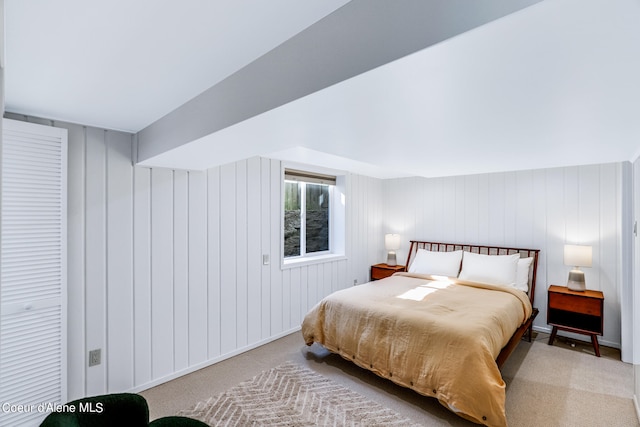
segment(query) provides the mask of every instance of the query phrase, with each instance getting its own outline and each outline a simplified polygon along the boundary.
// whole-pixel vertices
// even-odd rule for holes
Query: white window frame
[[[300,189],[301,193],[300,198],[300,208],[301,212],[300,225],[300,250],[301,254],[297,256],[292,256],[286,257],[287,260],[294,259],[306,258],[331,254],[333,249],[332,245],[333,241],[332,234],[333,223],[332,218],[333,194],[335,185],[328,184],[329,196],[329,216],[328,249],[324,251],[319,251],[308,253],[306,249],[306,239],[307,229],[306,224],[307,220],[306,209],[306,185],[312,183],[304,180],[294,181],[285,179],[285,182],[296,182],[301,185]]]
[[[345,228],[346,210],[346,176],[344,172],[304,165],[287,163],[282,165],[281,184],[281,265],[283,269],[304,265],[332,261],[345,258],[345,250],[346,232]],[[285,257],[284,253],[285,181],[285,174],[287,170],[305,171],[311,175],[327,175],[335,177],[335,185],[330,185],[329,192],[329,251],[306,253],[304,246],[306,242],[305,217],[301,217],[301,226],[300,241],[302,255],[298,256]],[[303,190],[301,204],[305,202],[306,195]],[[299,182],[313,182],[300,179]]]

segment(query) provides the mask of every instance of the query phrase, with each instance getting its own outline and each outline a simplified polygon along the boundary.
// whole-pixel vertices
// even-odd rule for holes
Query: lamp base
[[[568,289],[574,291],[580,292],[584,292],[586,289],[584,274],[581,270],[575,269],[570,271],[567,284]]]
[[[397,264],[396,254],[394,251],[390,251],[389,250],[386,264],[389,266],[396,266]]]

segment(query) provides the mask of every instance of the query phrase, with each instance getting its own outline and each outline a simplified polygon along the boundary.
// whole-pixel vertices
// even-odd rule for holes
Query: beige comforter
[[[335,292],[318,303],[306,316],[302,325],[304,340],[308,345],[317,342],[334,352],[364,368],[424,395],[435,397],[445,406],[466,419],[491,426],[506,426],[505,403],[505,385],[495,359],[518,327],[531,315],[531,305],[525,293],[514,289],[452,280],[436,280],[432,277],[398,272],[392,277]]]

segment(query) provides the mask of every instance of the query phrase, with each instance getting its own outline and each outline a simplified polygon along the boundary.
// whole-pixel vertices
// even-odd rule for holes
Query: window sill
[[[341,260],[348,259],[344,254],[328,254],[326,255],[322,255],[311,257],[307,257],[287,260],[283,260],[281,266],[282,270],[293,268],[309,265],[318,264]]]

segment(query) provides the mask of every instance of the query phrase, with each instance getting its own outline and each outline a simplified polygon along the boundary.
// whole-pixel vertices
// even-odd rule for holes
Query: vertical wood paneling
[[[248,214],[247,209],[248,205],[247,170],[247,161],[241,161],[236,163],[236,234],[235,238],[236,244],[236,317],[237,321],[236,332],[236,348],[245,347],[248,343],[248,261],[247,257],[248,251],[248,235],[247,228]]]
[[[220,166],[220,290],[221,339],[221,353],[224,354],[236,348],[237,328],[237,319],[236,280],[237,276],[236,263],[236,186],[236,164]]]
[[[600,209],[602,205],[602,198],[607,196],[602,194],[600,186],[601,182],[606,182],[601,174],[602,170],[606,170],[606,166],[613,167],[614,172],[613,179],[616,175],[615,165],[589,165],[589,166],[579,166],[579,175],[581,184],[579,190],[580,210],[586,214],[580,216],[579,230],[583,240],[592,241],[598,236],[600,227],[600,218],[601,214]],[[610,201],[614,202],[611,206],[613,212],[617,211],[616,207],[618,204],[616,198],[618,192],[607,191],[614,196]],[[609,182],[610,188],[615,188],[615,180]]]
[[[417,238],[439,241],[461,241],[523,247],[541,248],[537,282],[536,303],[541,312],[534,325],[546,328],[546,290],[549,284],[565,284],[570,267],[563,264],[563,248],[565,243],[580,243],[591,244],[594,250],[593,267],[585,269],[588,288],[604,290],[605,294],[605,334],[602,341],[615,345],[620,344],[620,304],[618,295],[622,280],[619,271],[622,261],[620,251],[620,208],[621,168],[619,164],[609,164],[528,171],[496,173],[483,175],[419,180],[411,179],[386,180],[383,185],[383,199],[387,200],[395,193],[416,199],[423,198],[430,200],[431,208],[409,203],[402,204],[403,209],[412,212],[402,212],[394,207],[385,208],[385,223],[390,224],[401,222],[408,224],[406,240],[414,238],[413,231],[430,230],[429,235],[422,235]],[[414,226],[409,219],[413,214],[417,218]]]
[[[134,210],[133,214],[134,228],[133,232],[134,246],[133,263],[134,285],[134,385],[149,383],[153,378],[151,369],[152,365],[151,344],[151,189],[151,170],[144,168],[134,168]]]
[[[152,328],[151,332],[152,342],[152,374],[154,378],[160,378],[174,372],[174,332],[173,247],[173,171],[161,169],[152,169],[151,174],[151,301]]]
[[[396,216],[395,224],[383,223],[379,210],[394,210],[388,205],[393,203],[392,198],[387,201],[387,206],[375,201],[381,193],[382,181],[377,181],[380,185],[378,195],[374,192],[367,177],[348,175],[345,190],[350,195],[362,194],[360,197],[348,197],[347,209],[345,210],[346,218],[345,226],[352,232],[347,234],[347,244],[349,248],[349,259],[354,261],[349,269],[364,265],[373,257],[378,261],[383,254],[386,260],[386,250],[380,246],[384,240],[384,233],[397,233],[402,226],[400,217]]]
[[[317,281],[316,288],[317,286],[317,299],[318,301],[326,296],[327,292],[325,290],[325,264],[316,264],[317,269],[316,273]]]
[[[349,283],[349,279],[347,277],[347,268],[346,261],[342,260],[340,260],[337,264],[338,284],[337,290],[338,288],[338,290],[347,288],[347,287],[351,286],[351,283]]]
[[[431,181],[426,179],[420,179],[418,186],[421,196],[419,197],[419,201],[421,212],[420,214],[416,215],[416,236],[424,236],[430,234],[430,227],[433,220],[433,211],[432,204],[429,199]],[[403,258],[402,263],[405,263],[405,258]],[[405,238],[405,242],[409,240]]]
[[[366,214],[364,216],[366,200],[365,201],[366,191],[354,191],[352,194],[354,215],[352,224],[354,224],[353,231],[355,234],[353,237],[360,247],[364,247],[368,243],[366,226],[367,228]],[[351,177],[354,179],[356,188],[363,189],[366,178],[358,176],[356,177]],[[366,252],[362,251],[357,251],[355,261],[360,264],[366,259]],[[356,219],[361,218],[361,221]]]
[[[442,180],[443,190],[442,195],[443,199],[442,206],[448,206],[448,211],[442,215],[442,230],[444,234],[449,237],[449,240],[455,240],[456,232],[455,226],[456,218],[455,211],[456,207],[455,202],[456,204],[455,179],[449,179],[445,180]]]
[[[362,254],[359,258],[353,260],[353,262],[347,263],[346,280],[345,286],[352,286],[354,278],[359,283],[364,283],[370,280],[370,265],[383,261],[386,256],[384,248],[378,243],[383,241],[384,237],[384,232],[382,229],[382,219],[378,211],[383,208],[379,202],[380,192],[376,193],[376,188],[371,179],[363,176],[351,175],[349,180],[354,181],[358,179],[351,188],[351,194],[364,193],[364,197],[359,201],[358,210],[359,211],[348,213],[351,223],[363,222],[364,226],[361,237],[357,235],[353,236],[355,253]],[[375,181],[379,184],[381,181]]]
[[[319,296],[318,281],[318,264],[313,264],[308,267],[307,288],[307,307],[310,308],[314,306],[316,302],[320,300]]]
[[[491,213],[491,208],[489,198],[489,175],[480,175],[477,177],[478,185],[478,215],[475,222],[478,229],[478,243],[485,242],[490,242],[489,220]]]
[[[468,209],[466,185],[466,176],[453,177],[453,197],[454,203],[451,215],[454,219],[453,225],[454,237],[454,241],[465,242],[470,238],[466,235],[470,231],[466,229],[465,216],[465,210]]]
[[[270,184],[270,190],[269,209],[272,214],[271,221],[269,225],[271,229],[270,252],[271,256],[280,258],[281,250],[281,232],[282,228],[281,211],[281,200],[280,196],[283,179],[279,161],[271,160],[269,180]],[[284,331],[283,322],[284,311],[283,304],[282,272],[279,263],[271,263],[270,275],[271,315],[271,333],[274,335]]]
[[[220,238],[220,168],[215,168],[208,171],[207,177],[208,181],[207,185],[208,201],[208,227],[207,231],[208,241],[208,346],[209,358],[213,358],[221,354],[221,308],[220,253],[221,249]]]
[[[262,333],[262,304],[261,289],[262,253],[260,241],[262,233],[261,222],[263,215],[261,208],[261,163],[260,158],[255,157],[247,160],[247,229],[247,282],[247,309],[248,313],[247,322],[247,339],[249,343],[261,341]],[[276,258],[270,262],[277,262]]]
[[[369,231],[369,238],[367,245],[370,251],[370,258],[365,263],[354,265],[351,262],[350,268],[366,269],[361,274],[364,278],[369,279],[370,271],[370,265],[377,263],[381,259],[379,254],[380,252],[378,243],[378,239],[382,239],[383,216],[382,214],[383,208],[382,185],[382,181],[378,179],[372,178],[369,181],[373,196],[368,203],[369,212],[365,216],[372,218],[373,223]],[[353,220],[358,220],[354,218]]]
[[[262,158],[261,161],[261,168],[260,172],[261,180],[261,210],[262,214],[261,219],[261,247],[262,253],[270,256],[272,262],[268,265],[263,265],[261,271],[261,310],[262,338],[265,339],[272,335],[271,316],[271,267],[274,263],[279,264],[279,256],[271,252],[271,235],[272,231],[271,222],[271,201],[272,196],[271,175],[271,160]],[[279,194],[279,191],[274,194]]]
[[[346,242],[345,253],[352,261],[352,265],[357,265],[358,255],[358,251],[355,249],[359,247],[360,243],[354,227],[354,213],[356,210],[356,204],[352,202],[346,205],[345,210],[345,228],[347,241]],[[352,190],[356,177],[352,176],[348,176],[345,182],[345,190],[347,194],[352,194]],[[315,298],[316,293],[317,293],[315,285],[309,284],[309,289],[308,294],[309,298]],[[354,278],[358,278],[357,269],[352,268],[352,274]]]
[[[563,206],[565,221],[564,221],[566,237],[570,243],[582,243],[582,237],[580,233],[580,218],[583,214],[580,208],[580,202],[581,186],[579,168],[563,168],[564,180]]]
[[[437,211],[434,221],[433,228],[436,228],[434,241],[445,241],[451,236],[444,227],[445,219],[449,213],[441,207],[445,206],[445,190],[444,185],[445,179],[441,178],[435,178],[434,207]],[[451,209],[450,205],[447,209]]]
[[[308,311],[307,304],[307,289],[308,267],[301,267],[296,278],[293,282],[293,286],[291,291],[292,309],[291,322],[290,329],[301,324],[303,315]]]
[[[181,370],[189,367],[189,291],[188,260],[189,256],[188,225],[189,208],[188,193],[188,175],[186,171],[174,171],[173,184],[174,189],[173,206],[173,300],[174,322],[174,370]]]
[[[65,127],[68,131],[68,241],[67,253],[69,259],[75,262],[68,262],[67,270],[68,278],[67,288],[68,306],[68,350],[67,354],[68,366],[68,399],[73,400],[84,396],[85,388],[85,321],[85,226],[85,128],[76,125],[56,123],[56,126]],[[73,369],[73,367],[82,367],[82,369]]]
[[[107,343],[105,334],[106,326],[106,190],[105,176],[106,172],[106,161],[105,132],[98,129],[86,128],[86,157],[85,161],[87,173],[85,177],[85,186],[86,220],[85,225],[86,241],[91,243],[85,246],[86,271],[85,284],[85,300],[84,304],[86,316],[85,324],[86,342],[85,354],[88,350],[101,349],[106,350]],[[106,392],[106,363],[86,369],[86,394],[100,394]]]
[[[456,209],[457,213],[459,211],[462,218],[459,222],[462,222],[464,233],[462,242],[475,243],[479,242],[479,232],[478,221],[480,205],[479,200],[479,179],[477,175],[464,177],[463,183],[464,187],[464,192],[458,192],[464,195],[463,207],[461,209],[457,203]]]
[[[324,289],[323,297],[328,295],[332,293],[334,289],[333,288],[333,271],[331,263],[325,263],[322,265],[323,271],[323,275],[322,273]]]
[[[190,172],[188,183],[189,199],[188,238],[189,245],[188,252],[188,278],[189,282],[188,289],[188,331],[189,353],[189,366],[204,362],[208,359],[207,336],[208,317],[207,312],[208,305],[207,276],[207,174],[202,172]]]
[[[588,287],[605,291],[605,343],[619,343],[620,235],[620,164],[615,164],[432,179],[417,178],[384,180],[352,175],[347,178],[347,259],[281,271],[280,161],[254,158],[199,173],[133,167],[127,157],[130,135],[62,123],[69,131],[69,397],[142,387],[190,367],[241,349],[298,326],[308,308],[332,291],[368,280],[370,264],[384,260],[383,235],[387,232],[400,232],[405,240],[415,237],[445,241],[462,240],[542,248],[536,302],[541,311],[535,325],[546,327],[546,285],[565,282],[568,269],[561,258],[564,243],[575,239],[594,243],[594,266],[586,270]],[[103,348],[103,365],[87,368],[87,351],[96,348]],[[262,265],[262,254],[270,255],[270,265]],[[128,325],[128,332],[117,333]]]
[[[514,197],[515,201],[515,206],[514,211],[516,212],[514,224],[514,232],[517,238],[516,244],[520,247],[533,247],[534,226],[534,196],[533,179],[534,171],[522,171],[517,173],[516,172],[515,193]]]
[[[509,172],[504,174],[504,207],[503,211],[504,217],[504,244],[510,240],[514,244],[515,240],[512,241],[513,236],[519,236],[519,230],[516,230],[517,218],[520,214],[517,210],[517,195],[516,191],[517,185],[517,172]]]
[[[119,369],[108,369],[107,387],[109,391],[127,390],[133,388],[133,371],[134,367],[133,352],[134,332],[133,315],[133,221],[133,198],[131,156],[131,135],[118,132],[108,132],[106,136],[107,154],[106,169],[107,187],[107,298],[106,302],[107,318],[107,340],[106,357],[108,366],[117,366]]]
[[[289,269],[285,269],[282,273],[282,330],[287,330],[291,328],[291,296],[286,294],[291,291],[291,287],[292,275],[299,275],[299,268],[291,268]]]
[[[491,207],[491,212],[489,216],[489,221],[488,225],[490,240],[488,244],[503,245],[505,241],[504,231],[505,217],[505,213],[504,174],[498,173],[489,175],[489,204]]]
[[[620,287],[619,283],[623,281],[621,260],[625,255],[620,251],[625,249],[618,240],[619,233],[618,226],[623,227],[621,223],[624,217],[620,211],[622,201],[620,199],[622,190],[620,180],[622,173],[622,165],[616,164],[607,164],[598,167],[599,182],[593,183],[598,187],[599,203],[599,221],[595,223],[591,222],[590,227],[599,229],[599,247],[597,259],[594,255],[594,263],[591,269],[585,269],[585,275],[588,270],[589,275],[587,284],[598,283],[599,288],[605,295],[605,313],[615,313],[614,320],[604,324],[605,336],[614,336],[618,332],[622,314],[620,309],[625,293]],[[618,192],[611,191],[611,188],[621,188]],[[632,228],[632,223],[627,226]]]
[[[562,283],[566,280],[566,276],[563,261],[563,246],[567,237],[565,202],[565,171],[561,168],[548,170],[546,174],[546,184],[547,206],[546,214],[547,222],[547,242],[546,251],[547,278],[548,282],[547,285],[557,283]]]
[[[135,167],[130,161],[135,142],[130,134],[63,123],[69,133],[69,398],[111,392],[143,389],[173,376],[181,370],[190,370],[298,327],[307,310],[332,291],[368,281],[370,265],[383,260],[383,180],[353,175],[346,176],[347,259],[283,270],[280,265],[281,243],[281,163],[277,160],[253,158],[201,172],[176,171]],[[418,227],[420,215],[413,210],[406,213],[402,203],[411,193],[396,192],[394,212],[401,215],[393,230]],[[102,365],[87,367],[88,350],[103,349]],[[263,253],[271,258],[268,265],[262,265]],[[52,121],[21,117],[50,125]]]
[[[533,176],[533,190],[531,196],[533,204],[532,229],[533,239],[531,248],[541,248],[539,259],[537,274],[539,278],[536,289],[535,299],[540,312],[539,317],[546,320],[546,303],[539,303],[546,300],[547,283],[543,280],[547,277],[547,237],[548,233],[547,224],[547,206],[548,202],[545,170],[535,170]]]
[[[577,234],[579,239],[577,243],[588,244],[592,246],[592,261],[594,266],[601,265],[602,250],[606,248],[611,252],[614,258],[616,258],[617,246],[614,239],[614,244],[607,248],[608,244],[604,241],[600,239],[600,206],[601,202],[600,195],[600,183],[601,179],[599,166],[594,165],[592,166],[582,166],[577,168],[578,172],[579,182],[577,197],[579,201],[579,212],[577,222]],[[598,288],[591,288],[601,290],[602,283],[598,280],[599,272],[599,268],[585,268],[585,279],[587,284],[598,282]],[[615,202],[612,206],[615,212]],[[615,280],[615,276],[611,278]]]

